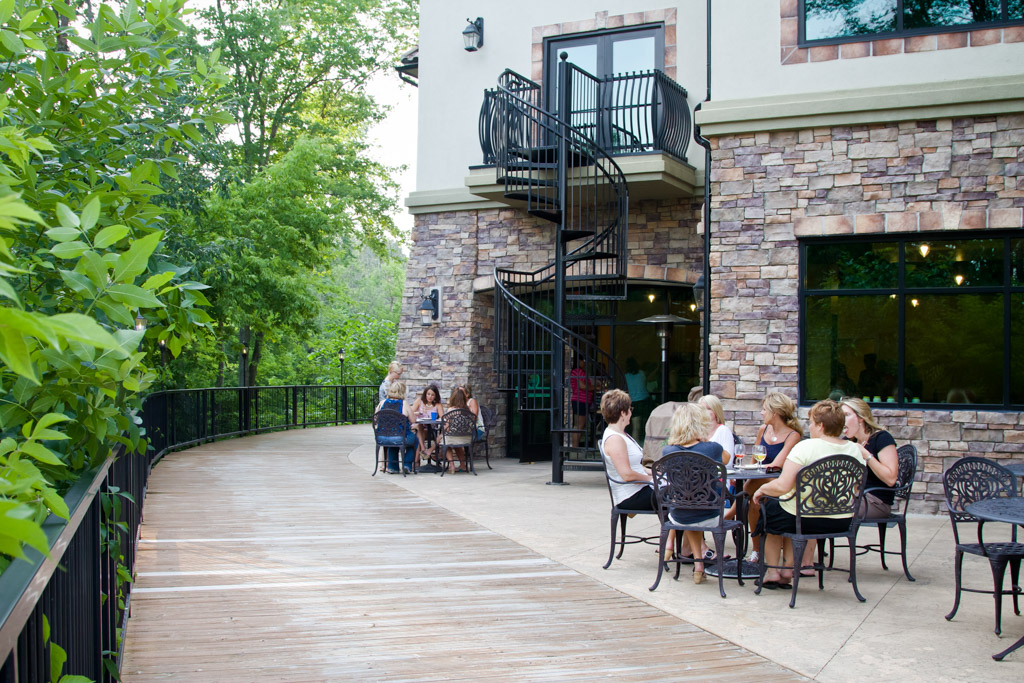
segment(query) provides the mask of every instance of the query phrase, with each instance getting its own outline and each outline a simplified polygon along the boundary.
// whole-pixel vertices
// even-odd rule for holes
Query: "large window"
[[[801,0],[800,44],[828,44],[873,38],[967,30],[1024,23],[1024,0]]]
[[[871,402],[903,405],[971,403],[1005,407],[1024,405],[1024,238],[1005,235],[988,235],[972,239],[942,236],[850,241],[807,241],[801,245],[801,397],[808,402],[839,394],[857,396]]]

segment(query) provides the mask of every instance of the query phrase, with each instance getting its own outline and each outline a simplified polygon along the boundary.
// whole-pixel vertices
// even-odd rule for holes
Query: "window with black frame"
[[[800,45],[827,44],[860,40],[867,38],[925,34],[985,28],[1024,23],[1024,0],[802,0],[800,14]]]
[[[801,245],[801,324],[801,396],[805,402],[838,395],[858,396],[872,403],[915,404],[948,404],[967,403],[1006,407],[1024,404],[1024,238],[996,235],[968,238],[940,236],[900,239],[807,241]]]

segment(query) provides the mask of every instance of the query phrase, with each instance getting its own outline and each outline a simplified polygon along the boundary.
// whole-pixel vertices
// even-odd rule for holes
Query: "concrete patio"
[[[726,581],[727,600],[719,597],[715,580],[696,587],[685,573],[678,582],[666,579],[654,594],[648,590],[657,570],[655,549],[644,545],[630,545],[608,570],[601,569],[608,555],[609,500],[603,476],[598,472],[566,472],[567,486],[548,486],[550,463],[521,464],[513,460],[492,458],[493,471],[478,460],[479,476],[422,474],[414,476],[377,475],[377,485],[402,487],[560,563],[808,677],[823,681],[871,680],[880,677],[908,680],[960,680],[969,679],[1019,681],[1024,679],[1024,648],[998,663],[990,658],[1024,634],[1024,617],[1014,616],[1009,598],[1005,598],[1002,637],[993,634],[993,599],[988,595],[964,594],[957,617],[948,623],[944,618],[953,602],[953,544],[951,526],[945,516],[913,515],[908,521],[908,552],[914,583],[906,581],[896,556],[887,561],[891,570],[883,571],[875,554],[859,557],[858,584],[868,602],[858,603],[842,572],[826,574],[824,591],[818,591],[815,579],[801,586],[795,609],[788,609],[789,591],[766,591],[756,596],[751,581],[741,588],[733,581]],[[965,586],[991,587],[991,574],[986,561],[968,556],[964,562]],[[364,431],[368,445],[354,449],[349,459],[368,473],[373,469],[372,433],[369,427],[344,427]],[[630,533],[655,534],[656,524],[640,516],[629,522]],[[995,537],[998,525],[988,525],[985,538]],[[898,543],[898,532],[890,532],[889,544]],[[840,553],[837,565],[846,566],[845,553]],[[874,529],[862,532],[874,538]]]

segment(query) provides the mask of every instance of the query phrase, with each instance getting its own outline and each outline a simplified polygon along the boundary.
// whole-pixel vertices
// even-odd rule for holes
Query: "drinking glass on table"
[[[738,441],[735,443],[734,454],[734,459],[733,463],[734,469],[738,469],[742,466],[743,452],[743,444]]]
[[[763,467],[763,463],[767,456],[766,446],[762,445],[755,445],[753,448],[753,455],[759,466]]]

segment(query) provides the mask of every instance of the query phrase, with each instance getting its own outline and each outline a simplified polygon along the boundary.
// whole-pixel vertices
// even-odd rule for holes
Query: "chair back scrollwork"
[[[991,460],[982,457],[970,456],[956,461],[943,475],[944,488],[947,507],[956,531],[956,523],[976,521],[975,517],[966,512],[965,508],[972,503],[993,498],[1015,497],[1017,494],[1015,477],[1011,471]]]
[[[796,486],[797,534],[801,533],[800,523],[801,517],[816,516],[853,516],[859,497],[863,494],[866,469],[856,458],[846,455],[833,455],[821,459],[802,468],[797,476]]]
[[[898,473],[897,480],[893,488],[895,498],[904,500],[909,498],[916,473],[918,460],[916,447],[908,444],[897,448],[898,464]]]
[[[442,424],[441,429],[442,439],[446,440],[452,437],[472,437],[475,435],[476,423],[476,416],[468,409],[455,409],[446,411],[442,417]]]
[[[652,471],[659,508],[659,515],[666,515],[668,509],[719,509],[720,513],[724,512],[726,467],[721,463],[717,463],[706,456],[692,451],[682,451],[664,457],[653,464]]]
[[[373,427],[375,438],[378,439],[389,437],[396,437],[403,438],[410,426],[409,418],[397,411],[384,409],[374,414],[373,421]]]

